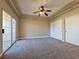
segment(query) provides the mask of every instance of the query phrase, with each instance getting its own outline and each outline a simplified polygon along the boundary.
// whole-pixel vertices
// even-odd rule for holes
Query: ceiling
[[[50,17],[52,15],[60,9],[64,7],[66,5],[75,0],[42,0],[44,1],[40,0],[13,0],[13,1],[15,5],[18,9],[22,15],[39,15],[37,14],[33,14],[33,12],[37,11],[40,5],[41,7],[42,4],[47,8],[52,10],[52,12],[50,13],[48,13]],[[41,4],[42,1],[44,3]],[[43,14],[42,16],[44,16]]]

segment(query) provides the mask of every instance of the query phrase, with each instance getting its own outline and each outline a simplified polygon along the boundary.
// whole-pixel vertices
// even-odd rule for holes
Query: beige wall
[[[35,16],[25,16],[27,17],[22,17],[20,20],[20,39],[24,38],[25,39],[29,37],[33,38],[33,37],[37,38],[38,37],[45,37],[50,35],[49,31],[50,33],[50,28],[48,27],[50,27],[48,18],[41,17]]]
[[[6,2],[5,0],[0,0],[0,55],[1,53],[1,47],[2,43],[1,45],[2,35],[1,37],[2,33],[1,32],[2,28],[2,24],[1,26],[2,22],[2,10],[4,10],[5,11],[13,17],[16,18],[17,24],[17,39],[18,37],[18,24],[19,18],[18,17],[13,11],[10,7]]]
[[[50,21],[50,26],[52,23],[59,21],[60,19],[62,19],[62,26],[59,27],[59,29],[58,29],[59,32],[59,29],[61,28],[62,29],[60,32],[62,32],[62,34],[63,36],[62,36],[62,40],[66,40],[66,33],[65,33],[66,32],[66,27],[65,27],[66,24],[65,24],[66,19],[64,18],[79,14],[79,7],[72,10],[64,14],[55,18],[54,20],[52,17],[50,19],[51,21]],[[51,30],[52,33],[54,29],[54,25],[56,25],[56,24],[54,24],[51,26],[52,29]],[[54,36],[51,34],[52,37]],[[60,35],[59,33],[58,35]],[[56,34],[53,34],[56,35]],[[57,23],[58,24],[58,23]],[[75,27],[74,28],[75,28]],[[78,38],[79,39],[79,38]]]

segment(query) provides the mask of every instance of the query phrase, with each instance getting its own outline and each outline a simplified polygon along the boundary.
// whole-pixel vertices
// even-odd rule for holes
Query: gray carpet
[[[35,39],[21,40],[17,42],[12,46],[10,50],[9,50],[4,54],[3,59],[79,59],[79,47],[68,43],[62,42],[58,40],[50,38],[41,38],[39,39]]]

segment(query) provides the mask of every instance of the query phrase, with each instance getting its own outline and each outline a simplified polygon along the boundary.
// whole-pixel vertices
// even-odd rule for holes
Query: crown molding
[[[64,14],[72,10],[74,10],[74,9],[79,7],[79,0],[75,0],[73,1],[62,8],[55,13],[51,16],[49,17],[55,18]],[[17,7],[16,8],[16,3],[15,5],[13,0],[6,0],[9,5],[13,10],[13,12],[14,10],[16,14],[21,17],[22,16],[24,15],[21,15],[21,13]]]
[[[79,7],[79,1],[77,0],[75,0],[73,1],[62,8],[55,13],[51,16],[49,17],[55,18],[62,15],[66,13]]]
[[[14,0],[5,0],[14,12],[15,12],[20,18],[21,14],[19,10],[15,5],[13,1]]]

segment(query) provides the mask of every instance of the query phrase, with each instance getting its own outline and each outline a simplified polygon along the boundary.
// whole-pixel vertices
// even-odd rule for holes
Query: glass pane
[[[12,42],[13,44],[16,40],[16,21],[13,17],[12,22]]]
[[[6,13],[7,12],[3,11],[3,27],[4,31],[3,36],[3,52],[7,50],[11,45],[11,16]]]

